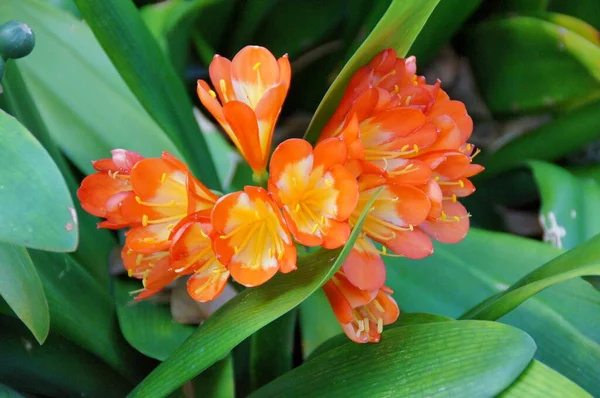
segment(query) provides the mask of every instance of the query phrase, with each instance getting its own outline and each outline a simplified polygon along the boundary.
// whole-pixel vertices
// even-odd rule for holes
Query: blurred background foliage
[[[23,59],[6,61],[0,104],[0,201],[3,221],[0,230],[0,396],[126,396],[159,362],[164,361],[136,390],[133,396],[248,396],[358,394],[432,395],[442,389],[454,396],[553,397],[600,396],[600,298],[598,276],[600,268],[600,226],[600,3],[596,0],[442,0],[438,1],[344,0],[209,0],[126,1],[106,0],[3,0],[0,4],[0,24],[10,20],[24,21],[35,32],[35,50]],[[96,220],[80,209],[74,195],[81,178],[92,171],[90,160],[106,157],[112,148],[126,148],[153,157],[165,150],[186,159],[198,176],[213,188],[227,192],[241,188],[251,173],[202,109],[195,95],[196,79],[207,79],[207,67],[215,53],[230,57],[247,44],[264,45],[277,56],[288,53],[292,62],[292,84],[274,140],[303,136],[317,107],[325,121],[341,82],[321,101],[336,77],[392,4],[384,22],[394,34],[370,37],[371,43],[399,48],[418,58],[419,72],[432,81],[438,77],[450,96],[465,103],[476,125],[472,140],[482,151],[477,160],[488,169],[474,180],[478,192],[465,201],[474,227],[462,244],[436,247],[435,254],[423,260],[388,259],[388,282],[404,314],[379,345],[361,346],[345,342],[318,283],[333,268],[317,271],[318,255],[306,256],[304,274],[240,294],[199,328],[195,326],[217,308],[185,300],[179,284],[155,300],[132,305],[129,293],[140,285],[122,276],[118,244],[122,237],[95,227]],[[279,289],[290,293],[287,301],[269,300]],[[362,47],[358,54],[368,60],[372,56]]]

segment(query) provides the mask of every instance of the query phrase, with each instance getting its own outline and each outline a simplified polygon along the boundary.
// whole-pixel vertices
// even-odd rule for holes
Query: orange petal
[[[314,149],[314,168],[321,166],[323,167],[323,171],[327,171],[334,165],[342,165],[346,162],[347,156],[347,147],[343,140],[337,137],[333,137],[322,141],[317,144]]]
[[[386,270],[382,259],[378,254],[365,251],[361,251],[353,249],[344,263],[342,269],[349,281],[355,286],[363,290],[378,290],[385,283],[386,275]]]
[[[177,276],[173,271],[170,266],[169,257],[167,256],[157,262],[152,268],[146,279],[145,287],[149,290],[161,290],[175,280]]]
[[[277,266],[265,268],[261,267],[250,267],[244,264],[233,262],[228,265],[231,276],[239,283],[247,287],[253,287],[261,285],[269,280],[279,271]]]
[[[345,324],[350,323],[353,319],[352,308],[341,291],[332,280],[330,280],[324,284],[322,288],[336,317],[341,324]]]
[[[427,115],[428,120],[432,120],[443,115],[452,119],[459,129],[461,138],[460,139],[461,143],[466,142],[471,135],[473,128],[473,123],[471,118],[468,114],[465,105],[459,101],[442,101],[441,103],[439,99]],[[448,96],[440,90],[444,94],[439,94]]]
[[[181,200],[186,200],[185,195],[181,195],[180,187],[185,187],[187,176],[187,168],[183,169],[177,168],[175,164],[162,158],[147,158],[137,163],[131,173],[131,183],[135,194],[146,200],[156,197],[160,192],[161,196],[168,196],[170,199],[174,197],[181,197]]]
[[[231,61],[219,55],[215,55],[209,66],[209,73],[211,81],[217,92],[221,103],[224,104],[232,100],[236,100],[236,96],[233,88],[231,74]]]
[[[258,125],[255,113],[249,106],[242,102],[236,101],[231,101],[223,107],[224,115],[239,143],[238,148],[251,167],[256,172],[262,172],[266,167],[267,161],[267,157],[263,154],[260,143]]]
[[[337,207],[337,214],[335,218],[338,221],[343,221],[347,220],[355,209],[357,205],[359,197],[358,184],[354,176],[343,166],[339,165],[335,165],[329,169],[329,173],[334,182],[334,188],[339,192],[336,203]]]
[[[470,224],[468,214],[463,205],[458,202],[444,201],[443,204],[443,210],[448,221],[443,221],[440,219],[431,222],[429,221],[423,223],[419,227],[430,236],[440,242],[448,244],[458,243],[466,236]],[[453,221],[453,217],[458,217],[458,221]]]
[[[150,253],[169,249],[170,243],[168,239],[171,231],[168,229],[166,224],[156,224],[154,225],[149,225],[145,227],[138,227],[130,229],[126,234],[126,245],[134,251],[142,253]]]
[[[243,101],[254,108],[260,99],[268,89],[279,83],[280,79],[279,70],[279,66],[276,59],[266,48],[258,46],[246,46],[238,52],[232,60],[231,67],[232,84],[238,100]]]
[[[267,90],[258,103],[255,109],[255,113],[259,128],[259,139],[263,156],[267,158],[271,148],[273,133],[274,129],[284,101],[287,95],[288,87],[283,83],[281,83]]]
[[[395,300],[388,294],[382,290],[380,290],[375,299],[379,303],[379,307],[373,304],[368,305],[370,310],[376,318],[380,318],[383,319],[383,325],[389,325],[395,322],[398,318],[400,314],[400,310]]]
[[[279,270],[283,273],[288,273],[293,271],[297,269],[296,263],[297,261],[297,251],[295,245],[292,244],[285,247],[285,250],[281,260],[278,261],[279,266]]]
[[[104,172],[98,172],[84,178],[77,192],[78,197],[84,210],[93,215],[100,217],[107,217],[107,203],[109,199],[118,193],[132,190],[131,185],[128,179],[113,178]]]
[[[306,141],[301,139],[293,138],[285,141],[278,145],[271,158],[269,168],[271,178],[270,179],[277,187],[289,193],[292,188],[288,179],[293,177],[296,178],[308,179],[313,167],[314,162],[312,146]],[[298,170],[287,176],[283,174],[287,170],[291,172],[292,167]]]
[[[412,231],[396,232],[394,239],[386,241],[384,245],[394,252],[412,259],[420,259],[428,256],[433,253],[433,246],[431,240],[428,235],[421,231],[418,228]]]
[[[396,184],[394,183],[389,185],[391,193],[398,198],[393,207],[383,207],[380,211],[379,204],[371,214],[376,215],[399,226],[412,224],[417,225],[425,220],[430,210],[431,205],[427,196],[420,190],[412,186],[404,184]],[[394,212],[392,213],[384,214],[385,210]]]
[[[223,291],[226,285],[230,275],[230,273],[223,267],[223,272],[213,272],[207,273],[200,272],[193,275],[188,279],[187,286],[188,293],[195,301],[204,302],[210,301],[218,297]]]
[[[197,94],[200,100],[203,105],[212,115],[219,123],[234,142],[235,143],[236,138],[232,134],[231,129],[223,113],[223,109],[221,105],[218,100],[211,95],[211,90],[214,95],[214,93],[206,82],[198,79],[197,86]]]
[[[345,245],[351,232],[351,228],[347,222],[342,222],[333,220],[329,220],[329,225],[326,233],[321,244],[322,247],[326,249],[335,249]]]

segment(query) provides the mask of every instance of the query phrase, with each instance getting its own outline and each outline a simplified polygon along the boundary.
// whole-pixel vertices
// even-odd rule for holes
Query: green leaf
[[[325,36],[338,28],[344,15],[339,11],[344,8],[346,2],[342,0],[331,0],[324,2],[320,0],[311,0],[291,1],[277,1],[268,12],[262,23],[257,26],[257,30],[252,37],[255,43],[266,46],[276,57],[288,53],[291,60],[322,41]],[[258,3],[260,7],[264,7],[264,3]],[[243,39],[248,40],[248,35]]]
[[[527,334],[515,328],[497,323],[488,322],[462,321],[412,325],[384,331],[381,341],[377,344],[358,344],[350,342],[321,355],[297,368],[252,394],[254,398],[279,396],[294,397],[319,396],[432,396],[438,395],[451,396],[493,396],[499,393],[517,378],[530,361],[535,351],[535,343]]]
[[[192,380],[192,384],[194,388],[194,398],[201,398],[208,397],[213,398],[230,398],[235,396],[236,390],[234,380],[234,376],[233,357],[230,355],[224,359],[217,362]]]
[[[122,333],[129,344],[145,355],[163,361],[192,334],[196,328],[190,325],[179,324],[173,320],[168,306],[153,302],[148,300],[135,302],[129,292],[140,289],[139,280],[115,278],[114,283],[115,298],[119,323]]]
[[[7,73],[3,81],[5,92],[2,97],[5,101],[9,110],[32,132],[48,152],[56,164],[64,178],[72,198],[76,198],[79,182],[73,174],[72,169],[52,139],[25,82],[16,63],[11,63],[7,69]],[[92,275],[108,287],[109,275],[107,271],[107,259],[111,249],[117,244],[111,233],[107,230],[97,228],[98,219],[83,210],[79,202],[75,200],[75,208],[79,225],[79,244],[76,252],[72,254]]]
[[[430,17],[425,24],[412,45],[408,53],[417,57],[418,64],[421,68],[436,56],[441,48],[451,40],[454,35],[477,8],[481,5],[481,0],[442,0],[439,4],[433,11]]]
[[[140,102],[178,147],[185,157],[196,176],[212,189],[221,190],[214,165],[205,140],[199,129],[192,112],[192,104],[181,81],[170,63],[164,55],[156,41],[141,18],[134,3],[129,1],[113,0],[75,0],[80,11],[124,80]]]
[[[331,85],[318,107],[312,119],[304,138],[314,143],[324,126],[335,110],[341,100],[346,86],[354,73],[361,67],[367,64],[377,53],[386,48],[394,48],[399,56],[405,55],[435,7],[440,0],[394,0],[375,28],[344,67]]]
[[[7,18],[27,21],[36,34],[36,46],[31,55],[17,61],[32,95],[37,104],[43,120],[52,137],[71,160],[82,170],[88,173],[94,172],[90,160],[109,157],[111,149],[120,148],[137,151],[146,156],[158,156],[164,150],[180,156],[175,146],[145,111],[123,81],[95,39],[87,24],[48,4],[37,0],[9,0],[0,2],[0,14]]]
[[[250,378],[252,390],[256,390],[271,381],[284,374],[292,369],[292,358],[294,347],[294,335],[296,323],[296,311],[292,310],[265,326],[251,337],[250,368]]]
[[[465,240],[457,245],[436,244],[434,255],[418,261],[393,258],[387,258],[387,284],[395,291],[393,296],[404,312],[431,312],[455,318],[487,298],[504,291],[524,275],[559,255],[562,251],[545,243],[506,234],[471,229]],[[524,330],[532,336],[538,346],[536,358],[574,381],[595,395],[600,395],[600,375],[595,370],[600,362],[600,316],[600,294],[585,281],[576,278],[553,286],[535,295],[499,320]]]
[[[580,0],[576,1],[564,0],[549,0],[549,10],[555,11],[570,15],[581,19],[592,25],[597,29],[600,29],[600,3],[595,0]]]
[[[583,37],[597,46],[600,45],[600,33],[591,25],[580,19],[567,15],[557,13],[543,12],[531,14],[538,18],[543,19],[565,28]]]
[[[510,312],[526,300],[544,289],[553,285],[579,276],[600,275],[600,235],[598,235],[583,244],[567,252],[538,268],[521,279],[503,292],[478,305],[461,316],[462,319],[472,319],[495,320]]]
[[[536,129],[511,141],[490,156],[485,163],[486,171],[481,177],[489,178],[503,171],[509,170],[523,164],[524,160],[532,159],[552,161],[573,152],[583,146],[600,138],[600,120],[597,116],[600,112],[600,101],[595,101],[559,116],[551,122]]]
[[[350,252],[358,236],[367,213],[365,211],[359,218],[352,233],[342,250],[326,250],[322,249],[298,259],[298,270],[289,275],[278,274],[270,282],[255,288],[246,289],[229,301],[199,326],[198,330],[187,340],[164,362],[160,365],[131,393],[129,397],[157,397],[165,395],[221,359],[246,338],[261,328],[293,309],[320,287],[339,269]],[[381,191],[381,187],[373,196],[364,209],[369,209]]]
[[[548,6],[548,0],[504,0],[500,2],[489,2],[485,5],[496,12],[506,12],[519,13],[541,11],[545,11]]]
[[[6,244],[0,244],[0,267],[2,276],[0,280],[0,295],[7,303],[19,318],[33,334],[38,342],[42,344],[49,333],[50,321],[48,306],[40,278],[25,248]]]
[[[591,395],[569,379],[538,361],[533,360],[525,370],[510,387],[497,396],[500,398],[561,398],[565,397],[574,398],[591,398]]]
[[[9,387],[5,385],[0,383],[0,397],[5,398],[24,398],[21,394]]]
[[[322,289],[319,289],[299,305],[299,311],[300,329],[302,341],[302,349],[303,357],[307,358],[324,342],[341,332],[340,326]]]
[[[139,356],[127,345],[120,333],[112,300],[103,287],[69,256],[33,250],[28,251],[41,278],[48,302],[52,321],[52,330],[102,359],[114,369],[131,380],[137,379],[144,370]]]
[[[263,0],[260,2],[243,2],[239,4],[242,11],[239,16],[236,27],[231,34],[230,40],[231,44],[230,48],[234,51],[237,51],[248,44],[248,38],[252,37],[256,31],[264,21],[266,17],[273,7],[280,3],[280,0]]]
[[[485,21],[468,30],[465,41],[465,48],[470,59],[476,79],[488,106],[492,112],[504,114],[552,110],[600,91],[600,48],[574,32],[552,23],[531,17],[519,16]]]
[[[572,249],[600,232],[600,209],[598,205],[600,201],[600,184],[590,179],[575,177],[563,168],[544,162],[533,161],[529,163],[540,191],[541,200],[540,219],[545,232],[545,238],[559,248]]]
[[[388,330],[392,328],[429,323],[454,321],[454,319],[440,315],[425,313],[403,313],[396,322],[391,325],[385,326],[384,330]],[[307,360],[311,360],[333,349],[343,345],[350,341],[348,337],[343,333],[339,334],[340,328],[337,322],[333,323],[337,326],[337,332],[331,335],[330,338],[323,340],[319,346],[311,353]],[[317,327],[327,321],[316,317],[311,325],[302,325],[303,328],[310,327]]]
[[[0,242],[52,251],[73,251],[77,247],[78,235],[78,225],[75,210],[64,180],[52,159],[39,142],[18,121],[0,109],[0,142],[2,142],[3,152],[0,158],[0,204],[2,208],[2,227],[0,227]]]
[[[61,397],[77,397],[86,396],[103,398],[108,396],[113,397],[124,396],[131,386],[127,381],[94,356],[60,336],[53,333],[49,336],[44,345],[39,346],[30,340],[29,332],[16,320],[5,316],[0,316],[0,351],[2,355],[0,359],[0,380],[23,392],[39,395]]]

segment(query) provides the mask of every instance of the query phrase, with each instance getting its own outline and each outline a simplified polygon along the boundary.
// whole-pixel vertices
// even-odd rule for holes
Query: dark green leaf
[[[553,370],[540,362],[533,360],[525,370],[512,385],[500,394],[498,398],[561,398],[565,397],[574,398],[591,398],[591,395],[576,384],[559,373]]]
[[[600,234],[593,238],[536,269],[501,293],[493,297],[470,310],[460,318],[465,319],[475,319],[494,320],[499,318],[513,310],[526,300],[544,289],[556,284],[579,276],[600,275]]]
[[[75,210],[64,180],[52,159],[39,142],[18,122],[0,109],[0,139],[3,151],[0,157],[0,204],[2,208],[2,225],[0,229],[0,241],[17,245],[53,251],[73,251],[77,247],[78,235],[78,225]]]
[[[600,29],[600,3],[595,0],[580,0],[576,1],[566,0],[549,0],[549,10],[555,11],[574,16],[583,20],[593,25],[596,29]]]
[[[366,214],[365,211],[358,220],[352,233],[343,249],[339,250],[320,250],[298,259],[298,270],[289,275],[278,274],[269,282],[256,288],[246,289],[229,301],[204,322],[192,336],[187,340],[164,362],[160,365],[131,393],[130,397],[164,396],[227,355],[233,348],[255,332],[294,308],[321,286],[337,271],[351,250],[359,233]],[[373,196],[364,209],[369,209],[381,190],[380,188]]]
[[[282,2],[278,0],[262,0],[261,2],[253,1],[247,1],[240,4],[241,11],[239,15],[236,28],[231,34],[231,46],[232,51],[237,51],[246,45],[248,45],[248,38],[252,37],[256,31],[264,21],[265,18],[275,5]]]
[[[563,27],[537,18],[521,16],[485,21],[468,30],[465,44],[478,84],[491,111],[503,114],[551,110],[600,91],[600,70],[597,66],[600,61],[600,48],[579,35]]]
[[[410,48],[408,54],[417,56],[418,63],[421,67],[430,61],[438,53],[441,48],[451,40],[453,36],[474,11],[480,6],[482,0],[442,0],[439,4],[433,11],[423,28]]]
[[[120,373],[132,380],[137,379],[144,370],[139,361],[140,357],[127,345],[120,333],[112,300],[104,288],[70,257],[66,255],[30,250],[29,253],[41,278],[49,305],[52,330],[58,333],[104,360],[108,364]]]
[[[282,316],[261,329],[251,337],[250,368],[250,377],[252,390],[256,390],[269,382],[286,373],[292,369],[292,358],[294,346],[294,335],[296,323],[296,311],[292,310]]]
[[[533,159],[550,161],[575,151],[584,145],[600,138],[600,120],[597,116],[600,112],[600,101],[595,101],[557,117],[553,121],[511,141],[496,152],[485,162],[486,171],[482,176],[486,178],[496,175],[500,172],[522,165],[524,160]]]
[[[4,316],[0,316],[0,378],[4,382],[24,392],[46,396],[67,397],[77,397],[86,396],[102,398],[124,396],[131,386],[127,381],[94,356],[60,336],[53,334],[49,336],[44,345],[39,346],[30,340],[29,333],[18,321]]]
[[[48,305],[39,276],[25,248],[6,244],[0,244],[0,272],[2,276],[0,280],[0,295],[7,303],[18,317],[33,334],[38,342],[42,344],[48,335],[50,324]]]
[[[60,170],[70,191],[71,197],[75,198],[79,183],[74,176],[70,167],[50,136],[45,124],[40,115],[36,104],[33,100],[17,65],[12,62],[3,81],[5,92],[2,97],[6,102],[10,111],[32,132],[48,152]],[[79,201],[75,201],[80,237],[79,244],[76,252],[72,254],[92,275],[108,287],[109,276],[107,270],[107,259],[111,249],[116,245],[115,240],[109,231],[96,228],[98,219],[89,214],[82,209]]]
[[[463,321],[459,322],[446,322],[406,326],[385,331],[379,344],[358,344],[350,342],[321,355],[297,368],[264,387],[250,396],[255,398],[279,396],[294,397],[319,396],[462,396],[468,397],[483,396],[493,396],[501,392],[517,378],[530,361],[535,351],[535,343],[527,334],[515,328],[497,323]]]
[[[199,398],[203,398],[207,397],[214,398],[230,398],[235,396],[234,372],[232,356],[227,356],[226,358],[217,362],[192,380],[192,384],[195,392],[194,397]]]
[[[564,169],[548,163],[533,161],[530,165],[540,192],[541,201],[540,220],[545,232],[545,238],[559,248],[572,249],[600,232],[600,209],[598,205],[600,201],[600,185],[593,180],[574,176]]]
[[[503,291],[524,275],[559,255],[561,251],[548,244],[505,234],[488,232],[472,229],[464,241],[455,245],[435,245],[435,254],[422,260],[415,261],[390,258],[386,259],[388,274],[386,284],[394,290],[394,298],[404,312],[423,311],[446,315],[455,318],[488,297]],[[553,286],[529,299],[501,320],[525,331],[534,338],[538,346],[537,359],[568,377],[595,395],[600,395],[600,374],[594,370],[600,365],[600,319],[597,315],[600,310],[600,294],[589,284],[576,278]]]
[[[145,301],[133,302],[133,296],[128,293],[140,289],[140,284],[137,280],[114,278],[114,285],[115,297],[117,308],[117,312],[120,328],[126,340],[136,349],[145,355],[162,361],[166,358],[190,336],[197,329],[193,326],[180,324],[173,320],[168,306],[147,300]]]
[[[319,289],[303,302],[299,307],[300,333],[301,331],[303,357],[307,358],[324,342],[341,332],[340,326],[322,289]]]
[[[377,53],[386,48],[394,48],[399,56],[405,55],[435,7],[439,0],[394,0],[375,28],[344,67],[331,85],[316,111],[304,138],[314,143],[318,137],[321,130],[329,118],[333,114],[341,99],[346,86],[353,74],[361,67],[367,64]]]
[[[60,10],[38,0],[9,0],[0,2],[0,14],[8,18],[25,20],[35,32],[37,41],[33,54],[17,62],[41,114],[43,121],[51,135],[69,158],[82,170],[88,173],[93,172],[90,160],[108,157],[110,149],[121,148],[137,151],[146,156],[158,156],[164,150],[180,156],[175,146],[145,111],[123,81],[85,23]]]
[[[159,46],[139,15],[134,3],[120,0],[76,0],[76,4],[102,46],[129,87],[149,113],[169,136],[185,156],[196,176],[212,189],[221,190],[214,165],[205,140],[193,116],[191,102],[182,83],[170,63],[161,51]]]
[[[9,387],[0,383],[0,397],[5,398],[24,398],[23,396],[16,391]]]

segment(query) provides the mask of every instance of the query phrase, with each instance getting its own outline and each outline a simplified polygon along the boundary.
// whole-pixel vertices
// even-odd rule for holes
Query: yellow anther
[[[365,330],[368,334],[369,330],[369,325],[370,327],[369,323],[370,323],[368,319],[369,318],[364,318],[363,321],[363,323],[365,327]]]
[[[460,187],[463,188],[464,188],[465,184],[464,184],[463,180],[459,180],[458,182]]]
[[[280,260],[283,258],[284,252],[282,251],[281,250],[278,254],[277,259]]]
[[[167,177],[166,173],[162,173],[161,178],[161,183],[164,183],[165,182]]]
[[[136,259],[136,266],[139,266],[141,263],[143,259],[143,254],[137,254]]]
[[[262,63],[258,62],[253,66],[253,70],[255,71],[262,65],[260,64]]]
[[[380,335],[382,333],[383,329],[383,320],[382,318],[378,318],[377,323],[377,331]]]
[[[435,180],[436,182],[440,180],[440,177],[439,176],[435,176],[434,178],[434,182]]]
[[[445,212],[443,211],[442,210],[440,219],[443,221],[445,221],[447,218],[447,216]]]
[[[390,75],[394,76],[398,73],[397,72],[394,68],[390,73]]]
[[[260,215],[257,209],[256,211],[255,209],[254,214],[257,219],[260,219]]]
[[[148,217],[145,213],[142,217],[142,224],[144,227],[148,225],[149,221]]]
[[[272,258],[273,256],[273,249],[271,248],[269,248],[268,253],[268,257]]]
[[[477,148],[474,154],[471,155],[471,162],[480,152],[481,154],[481,149]]]
[[[172,230],[175,226],[175,224],[169,224],[167,227],[168,230]]]
[[[212,98],[216,98],[217,95],[216,95],[215,91],[211,90],[209,90],[209,93]]]
[[[295,207],[294,208],[294,212],[298,212],[300,209],[301,208],[300,203],[297,203]]]
[[[409,105],[412,98],[412,96],[408,96],[405,101],[405,105],[407,106]]]
[[[411,146],[407,144],[405,145],[400,149],[402,153],[403,152],[404,152]]]
[[[399,92],[399,90],[400,90],[398,85],[394,85],[394,90],[392,94],[395,94]]]
[[[239,253],[239,248],[236,246],[234,246],[234,253],[237,254]]]
[[[411,224],[410,223],[408,227],[410,231],[414,231],[414,226]]]
[[[415,145],[414,143],[413,147],[413,151],[416,153],[418,153],[419,149],[419,148],[416,143]]]
[[[326,178],[325,181],[326,185],[329,187],[333,186],[333,182],[329,179]]]
[[[318,224],[314,224],[313,228],[311,229],[311,233],[313,233],[314,234],[317,230],[319,227],[319,225]]]
[[[381,312],[385,312],[384,308],[383,307],[377,299],[376,298],[373,302],[373,303],[377,309],[377,310]]]
[[[133,250],[129,249],[127,251],[127,255],[129,255],[133,253]]]

